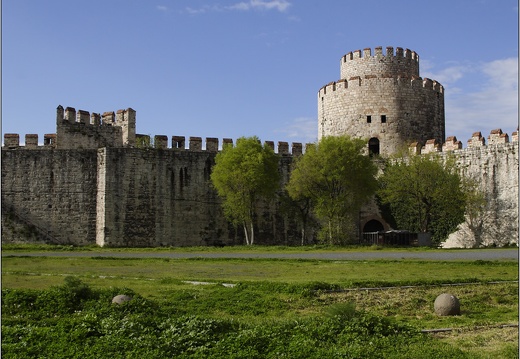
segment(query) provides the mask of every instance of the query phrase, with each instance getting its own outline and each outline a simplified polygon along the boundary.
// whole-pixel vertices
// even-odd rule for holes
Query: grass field
[[[453,328],[448,332],[428,335],[409,348],[409,344],[402,344],[411,354],[431,349],[438,353],[426,357],[435,357],[441,353],[446,357],[491,358],[518,358],[518,327],[500,327],[518,324],[518,261],[463,261],[375,260],[365,261],[254,259],[229,259],[107,258],[94,255],[86,257],[17,257],[4,254],[47,250],[47,247],[21,247],[3,248],[2,267],[2,282],[3,298],[16,298],[19,290],[34,298],[43,293],[48,293],[51,288],[63,288],[65,278],[76,278],[93,290],[105,293],[129,292],[150,305],[177,318],[195,316],[208,320],[225,321],[265,332],[290,326],[293,334],[288,340],[311,340],[302,333],[300,338],[294,336],[301,328],[318,327],[332,311],[334,318],[345,318],[345,313],[353,310],[401,325],[408,325],[418,329]],[[446,292],[456,295],[461,303],[461,316],[439,317],[433,313],[433,303],[437,295]],[[35,319],[36,314],[25,313],[25,317],[3,303],[2,309],[3,329],[19,333],[16,325]],[[386,336],[377,341],[388,357],[392,357],[390,346],[384,344]],[[336,350],[347,346],[336,343],[322,350]],[[100,307],[97,311],[107,311],[112,316],[115,309]],[[272,248],[273,252],[295,251],[294,249]],[[351,356],[338,354],[338,357],[376,357],[369,355]],[[306,345],[302,344],[299,352],[303,358]],[[393,287],[384,289],[365,289],[369,287]],[[345,334],[341,331],[333,335],[338,338]],[[259,354],[250,357],[277,357]],[[302,251],[322,250],[308,247]],[[367,346],[360,342],[358,350]],[[248,249],[232,248],[234,252]],[[223,253],[226,249],[211,249]],[[349,317],[352,323],[359,317]],[[77,251],[76,247],[62,250]],[[358,349],[349,347],[351,354]],[[387,328],[379,322],[378,328]],[[184,251],[202,250],[185,248]],[[303,327],[294,328],[300,322]],[[285,343],[281,348],[290,348]],[[462,285],[445,284],[466,283]]]

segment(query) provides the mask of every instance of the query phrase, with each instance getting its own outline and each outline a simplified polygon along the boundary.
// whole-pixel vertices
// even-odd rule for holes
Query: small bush
[[[350,320],[356,316],[356,306],[354,302],[347,302],[343,303],[337,303],[330,306],[326,309],[325,313],[326,317],[333,319],[338,319],[342,321],[346,321]]]
[[[2,316],[7,315],[11,316],[15,315],[22,314],[33,311],[34,309],[33,307],[38,297],[39,292],[35,290],[22,290],[2,289]]]

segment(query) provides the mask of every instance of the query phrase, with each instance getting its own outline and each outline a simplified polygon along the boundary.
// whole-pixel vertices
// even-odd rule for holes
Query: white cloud
[[[157,5],[156,8],[157,10],[165,12],[168,11],[168,7],[161,5]]]
[[[206,5],[200,8],[196,9],[188,7],[184,9],[191,14],[196,14],[205,13],[211,11],[222,11],[226,10],[237,11],[264,10],[275,10],[279,12],[285,12],[291,5],[290,1],[284,0],[251,0],[244,2],[239,2],[229,6],[215,5],[210,6]]]
[[[455,135],[464,143],[468,140],[473,132],[481,131],[484,137],[488,137],[490,130],[499,128],[510,135],[518,126],[518,58],[509,58],[476,65],[471,74],[475,81],[469,86],[463,86],[457,83],[459,91],[453,94],[448,86],[445,93],[446,131],[446,136]],[[462,76],[457,80],[463,80]]]
[[[246,11],[250,9],[250,5],[247,3],[242,2],[240,3],[239,3],[229,6],[228,9],[235,10],[237,10]]]
[[[300,117],[295,119],[290,123],[286,126],[275,131],[277,133],[283,134],[283,136],[292,139],[296,139],[305,143],[311,143],[316,141],[318,133],[317,123],[318,123],[316,118]]]
[[[257,9],[262,10],[270,10],[274,9],[283,12],[288,9],[292,4],[285,0],[273,0],[269,1],[259,0],[249,0],[249,2],[242,2],[235,5],[241,6],[241,10]]]
[[[503,87],[507,89],[513,89],[517,90],[518,82],[518,58],[508,58],[510,59],[498,60],[488,63],[484,65],[482,71],[492,79],[494,86]]]
[[[421,76],[424,78],[429,78],[439,82],[444,86],[449,86],[453,84],[466,75],[471,73],[475,71],[473,64],[468,63],[464,64],[456,63],[457,62],[450,63],[445,67],[441,69],[434,71],[434,65],[426,60],[421,62]]]
[[[450,84],[455,82],[463,77],[465,73],[471,71],[467,67],[459,66],[453,66],[444,69],[440,71],[431,77],[427,76],[423,76],[429,78],[434,79],[442,84]]]
[[[211,11],[218,11],[221,9],[217,6],[211,6],[205,5],[205,6],[195,9],[190,7],[186,7],[185,9],[187,13],[195,15],[205,13]]]

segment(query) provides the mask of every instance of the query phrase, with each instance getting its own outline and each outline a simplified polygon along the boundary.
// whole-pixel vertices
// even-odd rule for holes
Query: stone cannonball
[[[124,295],[119,295],[115,296],[112,300],[112,303],[117,304],[121,304],[128,301],[132,300],[132,297],[127,295],[126,295],[122,294]]]
[[[443,293],[437,297],[434,303],[434,310],[436,314],[440,316],[459,315],[460,313],[460,304],[458,298],[451,294],[447,293]]]

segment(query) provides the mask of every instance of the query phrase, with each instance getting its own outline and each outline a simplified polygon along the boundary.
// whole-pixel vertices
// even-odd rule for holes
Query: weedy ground
[[[350,261],[251,259],[151,259],[91,257],[13,257],[4,254],[2,261],[2,355],[14,358],[46,356],[57,357],[180,357],[321,358],[326,357],[349,358],[437,358],[518,358],[518,327],[500,327],[518,324],[518,261],[423,261],[411,260],[389,261]],[[455,294],[461,302],[461,316],[437,317],[432,307],[436,296],[445,292]],[[120,306],[110,304],[112,296],[124,293],[132,295],[135,299]],[[448,328],[452,330],[424,335],[422,329]],[[9,248],[15,252],[42,249],[25,247],[21,249]]]

